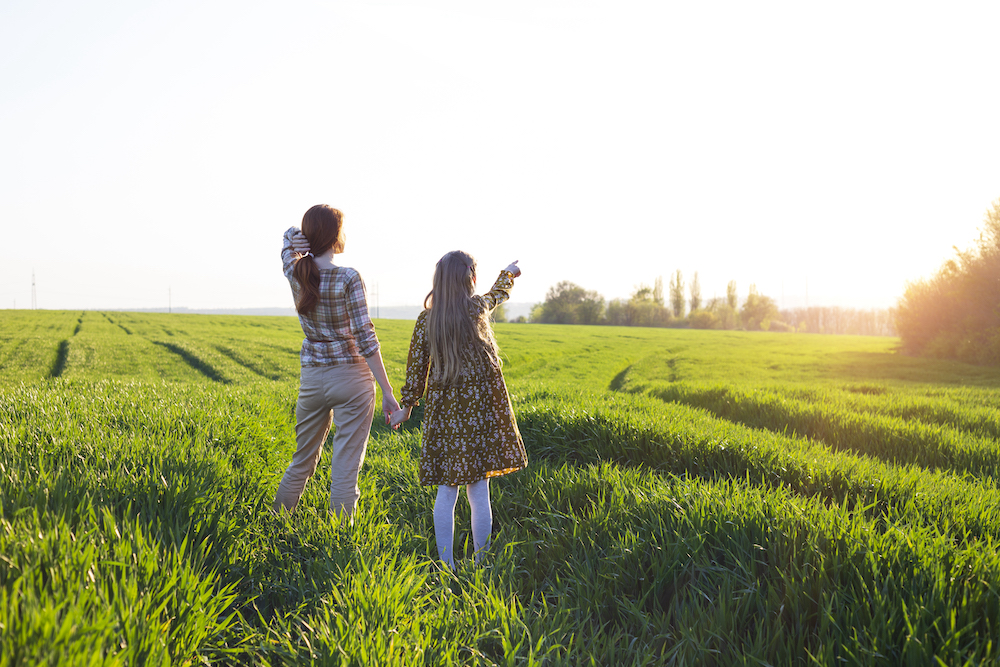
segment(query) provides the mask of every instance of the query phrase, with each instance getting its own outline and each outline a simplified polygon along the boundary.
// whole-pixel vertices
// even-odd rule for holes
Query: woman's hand
[[[382,410],[386,420],[386,424],[390,424],[390,419],[396,412],[400,410],[400,406],[394,396],[390,393],[388,394],[383,394],[382,403]]]
[[[412,407],[405,407],[393,412],[388,422],[391,428],[398,429],[400,425],[410,417],[412,409]]]
[[[521,269],[517,266],[518,260],[516,260],[506,267],[505,270],[511,273],[515,278],[521,275]]]
[[[301,230],[298,230],[292,235],[291,240],[292,248],[297,254],[304,255],[311,251],[308,239],[306,237]]]

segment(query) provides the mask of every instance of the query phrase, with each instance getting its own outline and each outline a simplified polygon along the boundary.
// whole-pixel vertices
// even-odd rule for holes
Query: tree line
[[[1000,365],[1000,199],[986,212],[979,238],[970,249],[963,251],[956,249],[956,256],[948,261],[930,278],[909,282],[897,306],[896,322],[905,352],[944,358],[953,358],[971,363]]]
[[[697,271],[693,275],[690,282],[686,284],[681,270],[677,270],[670,278],[666,291],[661,276],[652,285],[640,284],[628,299],[605,300],[598,292],[586,289],[569,281],[562,281],[548,290],[545,301],[535,305],[529,318],[520,319],[537,323],[665,327],[685,327],[701,329],[732,329],[868,335],[895,335],[894,319],[890,310],[864,310],[834,307],[816,307],[779,310],[773,298],[760,293],[754,284],[750,285],[747,296],[740,302],[735,281],[729,281],[725,298],[703,299]]]

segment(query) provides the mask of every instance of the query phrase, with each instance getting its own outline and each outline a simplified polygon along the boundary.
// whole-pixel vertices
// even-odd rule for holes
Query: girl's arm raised
[[[489,292],[480,297],[487,311],[491,311],[499,305],[510,299],[509,291],[513,286],[513,279],[520,275],[521,271],[517,264],[517,259],[503,270]]]

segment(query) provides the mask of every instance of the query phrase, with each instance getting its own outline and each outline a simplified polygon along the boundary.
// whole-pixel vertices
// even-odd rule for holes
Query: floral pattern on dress
[[[527,466],[526,451],[518,429],[501,369],[486,356],[471,348],[462,351],[463,371],[458,379],[448,385],[433,378],[426,324],[429,311],[425,310],[417,318],[409,350],[406,382],[401,392],[401,405],[415,406],[426,390],[419,475],[421,485],[463,485],[516,471]],[[489,311],[508,299],[513,277],[507,272],[503,272],[487,295],[473,297],[474,317],[483,311]]]

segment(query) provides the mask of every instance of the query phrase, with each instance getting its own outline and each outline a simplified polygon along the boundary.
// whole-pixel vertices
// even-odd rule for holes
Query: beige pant
[[[336,427],[332,441],[330,496],[331,511],[353,515],[359,498],[358,475],[364,459],[375,407],[375,381],[366,363],[318,367],[302,367],[300,387],[296,409],[296,433],[297,449],[279,485],[274,502],[274,510],[293,510],[302,495],[306,482],[314,474],[322,453],[322,449],[333,423]]]

